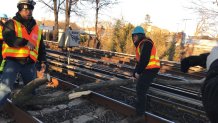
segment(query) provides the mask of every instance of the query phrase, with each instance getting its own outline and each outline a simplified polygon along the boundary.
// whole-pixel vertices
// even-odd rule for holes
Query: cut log
[[[74,89],[73,91],[72,89],[72,92],[76,92],[80,91],[91,90],[102,88],[113,87],[118,87],[123,85],[134,84],[135,82],[135,78],[134,80],[132,79],[114,79],[116,80],[102,81],[98,83],[92,83],[80,85],[79,87]]]
[[[13,104],[14,103],[18,105],[20,105],[24,102],[31,99],[33,95],[32,96],[33,91],[41,85],[46,84],[44,83],[48,82],[48,79],[46,78],[38,78],[34,80],[33,80],[26,85],[20,90],[15,93],[12,97]]]
[[[136,84],[136,80],[130,79],[119,79],[106,81],[102,81],[98,83],[91,83],[82,85],[77,88],[75,88],[58,96],[54,97],[42,96],[34,96],[34,98],[30,98],[34,95],[31,95],[32,90],[33,90],[40,85],[41,85],[48,81],[47,79],[37,79],[31,82],[27,85],[17,94],[15,96],[13,100],[14,101],[17,103],[24,103],[30,105],[44,105],[58,103],[71,100],[82,96],[84,95],[88,95],[92,92],[90,91],[93,90],[101,88],[109,88],[122,86],[132,84]],[[202,84],[202,80],[191,80],[183,81],[173,80],[155,79],[154,83],[162,83],[168,85],[183,85],[198,84]]]
[[[79,97],[91,94],[92,91],[88,90],[88,91],[75,92],[71,93],[70,92],[66,92],[56,97],[42,96],[36,96],[32,99],[27,101],[26,103],[25,101],[25,105],[49,105],[53,104],[62,103],[66,101],[73,100],[71,99],[79,98]]]
[[[91,90],[102,88],[109,87],[118,87],[122,85],[132,84],[136,82],[131,79],[127,79],[125,80],[121,79],[117,79],[115,80],[103,81],[99,83],[92,83],[86,84],[79,86],[79,87],[60,95],[60,96],[55,97],[41,96],[36,96],[30,100],[26,101],[25,104],[32,105],[42,105],[53,104],[62,102],[67,101],[80,97],[84,95],[87,95],[91,93],[90,89]],[[60,83],[61,85],[61,82]]]

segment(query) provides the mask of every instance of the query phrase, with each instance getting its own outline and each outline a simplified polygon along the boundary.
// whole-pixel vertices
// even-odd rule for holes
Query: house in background
[[[189,36],[188,39],[185,40],[185,49],[188,56],[193,55],[198,55],[202,53],[210,52],[211,50],[214,46],[218,46],[218,38],[212,38],[208,36]]]

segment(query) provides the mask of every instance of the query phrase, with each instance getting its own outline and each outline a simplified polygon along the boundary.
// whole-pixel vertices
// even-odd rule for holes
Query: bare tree
[[[98,28],[99,12],[100,10],[105,9],[108,7],[110,7],[110,6],[118,3],[117,0],[90,0],[91,3],[94,4],[95,12],[95,31],[96,37],[95,41],[96,43],[94,44],[97,49],[100,49],[101,45],[101,42],[99,36],[100,36],[98,32]]]
[[[70,13],[72,0],[66,0],[66,4],[65,17],[65,26],[64,30],[66,30],[69,25],[70,21]]]
[[[54,29],[53,36],[53,40],[56,41],[57,41],[58,37],[58,28],[59,30],[58,23],[58,15],[60,10],[60,6],[64,3],[65,0],[49,0],[48,2],[44,0],[38,0],[38,2],[40,2],[44,4],[46,6],[51,10],[53,11],[55,20]]]
[[[206,19],[205,15],[204,17],[203,15],[200,21],[199,21],[196,28],[195,33],[195,34],[193,35],[198,36],[202,35],[203,27],[205,23]]]
[[[82,6],[84,1],[86,2],[86,0],[70,0],[66,0],[65,4],[66,5],[62,7],[61,10],[65,12],[65,25],[64,29],[66,30],[66,29],[70,24],[71,13],[73,12],[75,15],[79,16],[83,16],[84,14],[82,10],[81,8],[80,10],[81,4]]]
[[[216,0],[193,0],[190,8],[189,6],[188,8],[193,10],[194,12],[199,14],[199,18],[195,33],[196,36],[204,35],[208,35],[212,36],[217,35],[217,31],[216,29],[217,25],[218,5],[218,1]]]

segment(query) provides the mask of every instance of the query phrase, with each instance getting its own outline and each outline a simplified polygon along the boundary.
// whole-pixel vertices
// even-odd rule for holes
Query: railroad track
[[[86,57],[77,55],[71,54],[71,58],[66,57],[66,54],[56,51],[51,50],[47,50],[48,59],[55,64],[56,60],[57,61],[61,62],[61,64],[65,63],[76,67],[73,68],[79,67],[77,68],[85,68],[84,72],[87,69],[94,71],[104,73],[107,75],[112,75],[121,78],[126,79],[124,78],[130,77],[132,76],[132,72],[134,68],[133,66],[124,65],[120,64],[111,63],[106,61],[101,60],[90,57]],[[196,79],[196,76],[188,74],[181,73],[181,72],[178,74],[172,74],[165,72],[167,73],[159,73],[159,78],[168,78],[176,80],[183,80]],[[198,79],[201,79],[203,77],[198,77]],[[163,65],[162,67],[164,67]],[[81,71],[80,69],[79,71]]]
[[[134,67],[134,56],[125,54],[98,50],[89,48],[79,47],[81,48],[76,48],[69,53],[65,52],[52,51],[48,49],[48,57],[50,64],[51,69],[54,71],[62,72],[70,78],[74,78],[78,84],[82,84],[84,81],[97,82],[104,80],[108,80],[112,78],[126,79],[131,76],[131,72]],[[149,100],[149,112],[153,112],[154,114],[146,112],[145,117],[149,123],[176,122],[208,122],[207,118],[205,117],[205,113],[201,110],[202,105],[200,99],[199,93],[193,90],[178,88],[174,86],[168,86],[157,84],[153,84],[147,96]],[[75,102],[68,102],[68,103],[52,107],[49,108],[59,108],[58,112],[63,110],[63,114],[60,114],[60,116],[65,116],[66,119],[58,117],[58,113],[54,110],[54,115],[56,119],[48,114],[53,114],[53,112],[47,112],[48,108],[45,106],[45,110],[24,112],[25,115],[21,115],[23,113],[18,113],[19,115],[13,116],[15,114],[17,114],[17,107],[13,108],[14,107],[12,103],[9,103],[10,107],[9,105],[8,113],[11,109],[12,115],[16,121],[17,122],[21,122],[25,121],[29,118],[35,122],[81,122],[76,119],[84,120],[83,116],[89,120],[83,122],[106,122],[111,120],[115,121],[115,120],[106,118],[108,114],[105,116],[97,116],[97,114],[92,115],[87,112],[84,114],[78,114],[78,116],[66,116],[69,112],[69,108],[67,108],[70,104]],[[127,117],[134,113],[134,108],[130,105],[133,103],[128,104],[124,103],[122,99],[115,99],[116,95],[111,96],[101,91],[99,91],[103,94],[93,92],[90,96],[76,100],[76,102],[82,102],[85,100],[85,103],[88,98],[91,102],[81,106],[90,105],[95,105],[92,107],[96,107],[101,106],[98,108],[94,108],[90,107],[91,111],[96,111],[103,108],[107,111],[112,112],[109,116],[119,115],[115,118],[119,122],[125,122]],[[190,79],[188,78],[198,79],[203,78],[206,74],[203,72],[189,72],[192,74],[183,74],[179,71],[179,67],[178,63],[173,63],[165,61],[162,61],[163,71],[159,76],[161,78],[177,80]],[[176,120],[167,113],[168,109],[174,110],[183,112],[183,118]],[[117,93],[116,90],[121,91],[128,92],[127,95],[131,92],[135,93],[133,88],[121,86],[113,91]],[[72,86],[76,86],[71,83],[62,81],[61,84],[64,88],[67,84],[67,87]],[[164,110],[159,111],[154,108],[159,106],[161,107],[163,106],[167,107],[165,112]],[[110,99],[113,101],[106,106],[100,102],[106,103]],[[194,121],[193,116],[199,116]],[[107,97],[104,99],[100,99],[100,96]],[[166,117],[171,119],[171,121],[165,119]],[[99,99],[99,102],[92,102]],[[68,55],[74,59],[69,59]],[[63,63],[66,63],[67,66],[64,66]],[[192,115],[187,118],[186,115]],[[90,120],[87,116],[92,117]],[[165,72],[169,75],[164,75]],[[121,106],[121,109],[116,108]],[[78,108],[77,110],[83,110]],[[48,119],[44,118],[48,116]],[[66,117],[72,117],[69,119]],[[188,119],[188,118],[192,118],[192,120]],[[100,119],[103,117],[104,120]],[[90,58],[90,53],[92,54]],[[165,113],[166,115],[162,115]]]
[[[0,112],[1,113],[0,118],[0,122],[3,123],[42,123],[39,119],[35,117],[30,115],[30,114],[23,110],[18,107],[12,103],[12,101],[8,99],[5,105],[4,106],[4,107]]]
[[[131,106],[123,103],[101,94],[100,93],[92,92],[91,95],[85,97],[85,99],[91,100],[93,102],[98,104],[103,105],[113,110],[114,111],[121,113],[123,115],[125,115],[124,118],[115,122],[119,122],[125,120],[126,116],[129,116],[134,115],[135,109]],[[145,115],[145,119],[150,123],[173,123],[173,122],[166,119],[150,113],[146,112]],[[68,87],[68,88],[70,87],[74,88],[78,86],[69,82],[61,80],[59,80],[61,85],[59,86]],[[107,121],[110,122],[114,122],[111,120]],[[100,122],[104,122],[106,121],[102,121]]]
[[[122,70],[131,72],[134,68],[134,66],[132,66],[124,64],[115,63],[105,60],[98,59],[91,57],[93,56],[86,57],[88,56],[79,55],[76,53],[72,52],[70,55],[70,57],[67,57],[67,54],[63,52],[51,50],[47,50],[48,57],[51,58],[55,58],[64,62],[67,63],[67,60],[69,63],[69,60],[75,63],[76,65],[76,62],[82,66],[83,65],[87,66],[88,64],[89,66],[96,65],[107,65],[111,67],[118,67],[120,72]],[[179,68],[174,68],[168,64],[162,63],[161,73],[171,73],[175,76],[192,77],[190,78],[196,79],[200,79],[204,77],[203,73],[200,77],[200,75],[191,74],[188,74],[180,72],[179,73]],[[113,61],[112,59],[111,61]],[[169,72],[170,71],[172,72]]]
[[[81,71],[86,74],[92,74],[93,71],[102,73],[106,74],[104,76],[110,75],[111,76],[118,77],[124,79],[131,77],[131,72],[133,69],[133,67],[128,67],[128,70],[127,70],[126,66],[122,66],[118,64],[109,64],[109,68],[107,64],[108,63],[99,64],[103,62],[95,59],[94,64],[92,61],[94,60],[90,60],[91,58],[87,62],[87,58],[80,58],[83,56],[78,57],[70,58],[65,57],[64,54],[61,54],[58,52],[57,51],[55,55],[54,53],[55,51],[48,50],[48,57],[51,64],[55,64],[72,70],[73,69],[76,71]],[[181,80],[192,78],[195,78],[195,76],[193,77],[193,75],[189,75],[185,74],[186,75],[185,77],[184,76],[184,74],[180,74],[180,76],[171,76],[163,74],[159,74],[158,78],[165,78],[178,80],[183,79]],[[184,89],[179,89],[182,90],[185,92],[195,93],[195,95],[200,95],[199,92],[199,86],[198,88],[198,92],[195,92],[191,90],[186,89],[182,88]],[[70,61],[70,63],[64,64],[65,61],[66,63],[66,60]],[[175,88],[179,88],[177,87],[172,87]],[[189,76],[186,78],[184,78],[187,76]],[[79,59],[74,59],[77,58]],[[83,68],[85,69],[80,69]],[[85,59],[86,61],[84,61]],[[128,71],[124,71],[126,70]]]
[[[80,56],[89,57],[90,57],[97,59],[101,59],[108,62],[121,63],[126,65],[133,66],[135,65],[135,56],[133,55],[121,53],[108,51],[96,49],[85,47],[75,47],[68,51],[64,51],[65,53],[70,52],[71,54],[74,53]],[[169,70],[174,69],[172,70],[180,72],[180,64],[177,62],[172,61],[168,61],[162,60],[161,63],[168,67],[163,69]],[[191,67],[189,71],[189,75],[193,75],[198,76],[201,78],[205,76],[205,72],[204,69],[197,67]],[[46,44],[48,48],[49,49],[63,52],[63,50],[59,48],[57,42],[47,41],[45,41]],[[91,53],[91,56],[90,55]]]
[[[180,109],[182,109],[181,107],[184,109],[191,111],[191,110],[195,112],[191,114],[197,114],[206,121],[205,115],[203,111],[202,111],[202,106],[198,92],[194,93],[190,91],[190,93],[188,90],[184,90],[172,88],[166,87],[168,86],[163,87],[163,85],[159,86],[159,89],[161,86],[161,89],[157,90],[158,88],[156,87],[155,86],[156,90],[155,92],[158,92],[163,93],[162,96],[164,96],[168,98],[171,97],[171,100],[177,100],[178,101],[174,101],[174,106],[176,105],[180,107]],[[76,66],[72,67],[74,65],[63,64],[63,62],[59,62],[59,63],[53,59],[49,61],[51,61],[51,68],[55,69],[55,70],[66,74],[73,73],[77,75],[78,75],[81,73],[86,74],[83,72],[79,72],[80,70],[75,67]],[[89,75],[87,77],[93,78],[96,78],[103,77],[104,79],[105,80],[109,79],[113,77],[120,77],[118,76],[114,76],[108,77],[108,75],[107,73],[104,76],[103,73],[105,72],[100,72],[100,70],[97,71],[99,72],[94,71],[90,72],[87,74],[85,75]],[[91,66],[94,68],[87,67],[85,70],[84,68],[85,64],[81,65],[78,66],[84,66],[82,67],[84,70],[82,71],[87,71],[95,68],[95,66]],[[194,111],[192,107],[191,109],[191,105],[199,108],[199,109],[195,110]],[[80,80],[80,83],[83,84],[85,83],[81,83],[85,80]],[[184,102],[187,104],[189,104],[189,106],[185,106]],[[183,106],[179,103],[183,102]],[[129,77],[127,76],[123,75],[127,78]],[[87,81],[88,79],[89,78],[84,79]],[[107,77],[105,78],[104,78],[105,76],[106,75]],[[104,71],[103,67],[102,70],[103,71]],[[119,73],[115,73],[116,75]],[[163,95],[164,93],[166,95]],[[155,98],[158,99],[158,97]],[[121,78],[123,77],[122,75]],[[94,82],[96,81],[91,81]],[[82,63],[81,61],[80,63]],[[59,65],[59,69],[58,67]],[[154,97],[153,95],[152,97]],[[83,76],[84,78],[84,75]],[[161,90],[163,91],[160,91]],[[173,99],[172,98],[173,96]],[[176,97],[178,98],[175,98]],[[171,102],[172,104],[172,101]]]
[[[127,121],[130,116],[134,115],[135,109],[131,106],[118,101],[101,94],[94,92],[93,91],[90,95],[73,100],[68,102],[64,102],[60,104],[56,105],[45,105],[40,107],[43,109],[37,110],[31,110],[25,109],[29,113],[26,113],[20,109],[16,107],[11,103],[9,103],[6,107],[6,111],[7,111],[13,115],[14,115],[15,122],[20,123],[26,122],[31,123],[63,123],[67,122],[82,123],[89,123],[93,122],[98,123],[123,122],[123,123],[127,122]],[[37,92],[42,95],[46,94],[49,95],[56,96],[62,94],[63,91],[70,88],[74,88],[78,87],[77,85],[73,84],[69,81],[64,81],[59,79],[59,84],[60,84],[58,89],[47,89],[43,85]],[[162,117],[155,115],[151,113],[145,112],[145,119],[150,123],[173,123],[173,122]]]
[[[192,121],[195,121],[200,123],[202,122],[203,123],[207,121],[207,119],[205,116],[205,114],[200,107],[202,106],[201,102],[199,100],[197,101],[191,98],[187,98],[186,96],[182,96],[181,94],[175,94],[175,92],[172,92],[172,93],[162,90],[152,89],[151,87],[150,92],[147,96],[152,98],[152,102],[148,105],[152,107],[150,110],[158,114],[158,110],[154,110],[151,104],[155,99],[157,105],[157,102],[162,102],[162,107],[163,107],[167,106],[164,104],[168,104],[169,107],[173,110],[173,109],[176,110],[171,116],[172,116],[175,114],[183,114],[180,116],[190,115],[188,116],[192,117]],[[121,87],[122,89],[118,89],[118,91],[115,89],[109,89],[108,88],[109,92],[104,92],[108,89],[103,89],[103,91],[99,91],[104,95],[108,96],[112,98],[120,101],[124,103],[128,103],[133,106],[134,102],[135,99],[132,97],[135,97],[135,90],[129,87]],[[62,70],[62,78],[66,78],[71,80],[75,80],[75,77],[67,78],[68,74],[63,71]],[[85,84],[82,82],[93,82],[93,80],[87,81],[89,80],[88,77],[87,77],[82,80],[79,81],[80,84]],[[183,118],[187,118],[185,117],[181,117],[180,122],[182,123],[182,121],[187,121]],[[168,113],[166,112],[162,114],[159,111],[160,115],[166,114],[170,115],[168,111]],[[57,72],[56,76],[60,76],[60,74],[61,73]],[[176,119],[172,117],[171,117],[174,122]],[[79,75],[80,74],[77,74],[77,78],[80,78]],[[125,92],[125,93],[121,93],[120,94],[121,90]],[[123,97],[123,99],[117,98],[119,97]],[[179,111],[183,111],[183,113],[177,112]],[[130,93],[133,92],[133,95]],[[63,68],[59,68],[61,69],[63,70]],[[56,67],[55,72],[57,69]],[[122,96],[125,95],[126,94],[126,96]],[[83,75],[82,78],[84,77]]]

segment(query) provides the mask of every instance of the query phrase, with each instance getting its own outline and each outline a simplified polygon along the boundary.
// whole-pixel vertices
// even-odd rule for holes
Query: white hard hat
[[[35,1],[31,0],[19,0],[18,5],[17,3],[17,7],[19,4],[26,4],[34,6],[36,3]]]

